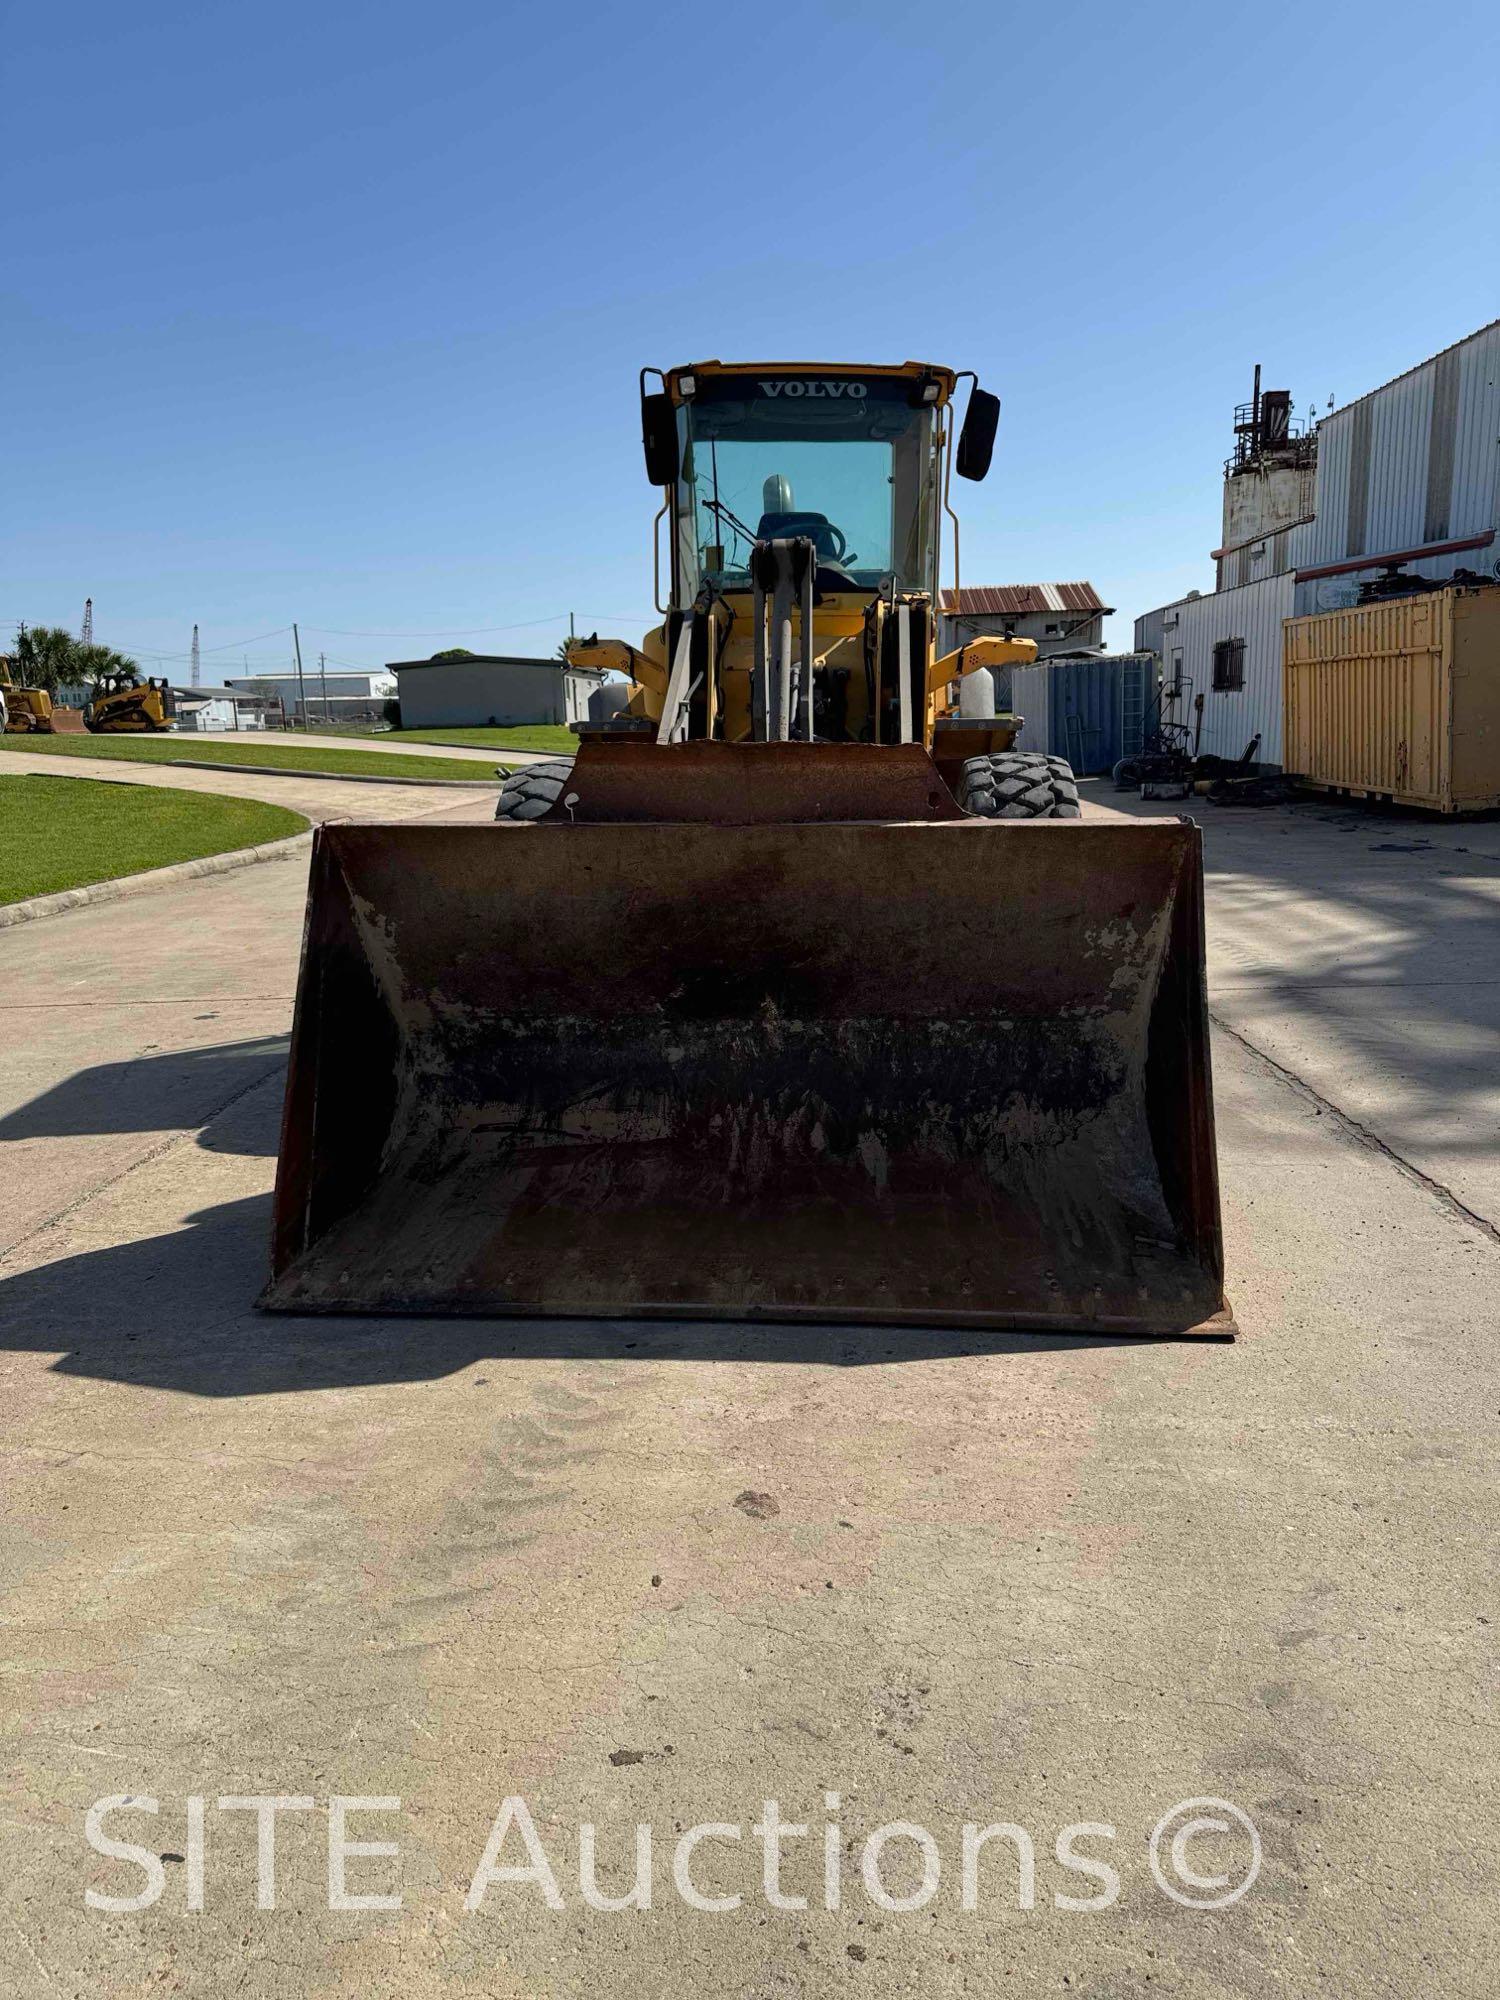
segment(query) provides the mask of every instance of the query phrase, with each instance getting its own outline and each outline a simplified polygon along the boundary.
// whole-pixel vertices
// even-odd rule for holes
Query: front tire
[[[969,815],[1000,819],[1081,818],[1081,811],[1075,779],[1069,762],[1059,757],[1011,751],[970,758],[963,764],[956,802]]]
[[[513,773],[504,780],[495,813],[496,821],[530,822],[539,819],[561,798],[567,786],[573,766],[572,759],[549,759],[531,764]]]

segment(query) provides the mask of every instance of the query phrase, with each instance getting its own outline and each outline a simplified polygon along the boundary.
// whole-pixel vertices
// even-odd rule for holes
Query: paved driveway
[[[1483,923],[1497,877],[1495,834],[1306,809],[1206,819],[1218,1101],[1230,1286],[1244,1334],[1234,1347],[733,1327],[260,1319],[256,1315],[300,910],[298,870],[274,865],[23,927],[1,938],[0,1138],[9,1156],[0,1317],[5,1329],[7,1710],[14,1716],[1,1951],[17,1994],[795,1995],[1479,1993],[1490,1982],[1496,1778],[1492,1694],[1497,1243],[1484,1064],[1466,1058],[1498,1025]],[[1149,1867],[1148,1836],[1169,1807],[1207,1794],[1237,1804],[1258,1828],[1263,1865],[1241,1901],[1205,1912],[1165,1895]],[[941,1865],[932,1899],[904,1912],[873,1900],[860,1869],[868,1835],[895,1820],[923,1828]],[[122,1793],[159,1802],[114,1813],[105,1830],[165,1856],[159,1901],[118,1915],[84,1907],[84,1888],[128,1895],[147,1878],[85,1843],[90,1802]],[[531,1878],[494,1881],[475,1911],[465,1895],[503,1798],[524,1797],[536,1829]],[[350,1890],[402,1894],[401,1909],[329,1910],[333,1795],[401,1800],[350,1818],[346,1837],[400,1848],[348,1862]],[[638,1822],[655,1840],[650,1911],[591,1908],[580,1888],[581,1823],[596,1827],[600,1888],[625,1893]],[[217,1802],[256,1793],[314,1801],[278,1815],[275,1910],[255,1908],[255,1815]],[[1194,1876],[1242,1878],[1249,1838],[1198,1830],[1177,1851]],[[766,1798],[793,1824],[778,1885],[808,1908],[772,1907],[762,1885]],[[877,1861],[886,1900],[921,1887],[919,1845],[895,1833]],[[737,1907],[692,1908],[673,1884],[673,1851],[703,1823],[690,1881]],[[976,1909],[963,1907],[963,1826],[1005,1822],[976,1867]],[[193,1913],[189,1795],[206,1797],[202,1913]],[[1035,1846],[1030,1907],[1014,1852]],[[513,1825],[500,1862],[529,1863]]]

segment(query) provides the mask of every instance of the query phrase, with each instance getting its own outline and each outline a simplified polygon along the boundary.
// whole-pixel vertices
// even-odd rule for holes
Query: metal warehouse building
[[[1462,567],[1498,576],[1496,539],[1500,524],[1500,320],[1495,322],[1324,419],[1317,428],[1318,462],[1314,519],[1293,537],[1298,614],[1342,607],[1356,601],[1361,578],[1392,562],[1418,575],[1444,579]]]
[[[1255,761],[1282,764],[1282,621],[1292,614],[1294,583],[1291,571],[1233,589],[1186,598],[1135,621],[1136,649],[1157,653],[1167,683],[1190,682],[1192,697],[1203,696],[1200,749],[1226,758],[1239,758],[1255,735],[1261,738]],[[1197,713],[1190,704],[1178,718],[1197,730]]]
[[[461,658],[392,663],[389,669],[397,678],[403,728],[501,726],[523,724],[567,724],[587,717],[589,693],[606,677],[598,671],[567,666],[561,660],[510,656],[469,655]]]
[[[1348,606],[1387,568],[1438,580],[1464,570],[1500,576],[1500,321],[1495,321],[1298,434],[1285,392],[1259,393],[1236,413],[1236,452],[1225,468],[1224,533],[1214,556],[1221,588],[1209,595],[1192,593],[1135,620],[1135,646],[1156,653],[1167,682],[1185,679],[1203,700],[1202,750],[1236,758],[1258,732],[1261,763],[1282,764],[1282,623],[1287,617]]]

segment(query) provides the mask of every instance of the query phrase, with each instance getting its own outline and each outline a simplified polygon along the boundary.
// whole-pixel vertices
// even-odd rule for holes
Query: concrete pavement
[[[1500,1224],[1500,815],[1463,821],[1311,798],[1284,809],[1218,808],[1198,801],[1191,810],[1204,826],[1208,897],[1210,1007],[1221,1023],[1299,1078],[1435,1183],[1494,1224]],[[1085,795],[1136,817],[1181,811],[1090,785]]]
[[[1489,1979],[1496,1778],[1493,1725],[1495,1309],[1500,1243],[1414,1171],[1485,1201],[1486,1093],[1454,1053],[1497,1026],[1480,933],[1496,877],[1475,827],[1414,834],[1382,815],[1216,814],[1205,806],[1217,1069],[1230,1290],[1245,1333],[1233,1348],[769,1328],[257,1319],[247,1304],[259,1284],[301,896],[279,865],[188,887],[170,925],[145,923],[148,901],[78,912],[0,939],[9,1029],[0,1046],[0,1140],[19,1163],[0,1277],[11,1533],[5,1573],[12,1781],[0,1951],[15,1993],[494,1996],[1063,1992],[1118,1996],[1478,1993]],[[1147,1839],[1168,1807],[1206,1794],[1240,1805],[1260,1831],[1260,1878],[1221,1911],[1184,1908],[1151,1875]],[[942,1864],[932,1901],[903,1913],[872,1902],[860,1874],[865,1836],[889,1820],[925,1828]],[[120,1792],[157,1798],[157,1816],[122,1809],[108,1830],[166,1856],[161,1900],[134,1914],[86,1909],[84,1888],[129,1893],[142,1872],[86,1845],[89,1803]],[[531,1881],[495,1882],[476,1911],[463,1905],[501,1799],[525,1797],[563,1907]],[[402,1892],[401,1910],[328,1909],[331,1795],[401,1798],[349,1823],[350,1840],[396,1840],[401,1854],[350,1861],[351,1889]],[[601,1888],[627,1890],[636,1822],[654,1829],[652,1909],[592,1909],[580,1893],[580,1822],[596,1824]],[[1022,1908],[1011,1835],[984,1849],[976,1910],[962,1907],[961,1828],[1010,1821],[1035,1843],[1035,1905]],[[216,1801],[261,1792],[314,1800],[278,1820],[275,1910],[255,1909],[254,1816]],[[770,1907],[753,1826],[769,1796],[794,1823],[779,1886],[808,1909]],[[684,1828],[722,1822],[692,1863],[701,1890],[744,1899],[715,1915],[683,1903],[671,1859]],[[1093,1912],[1058,1905],[1102,1888],[1054,1852],[1062,1829],[1090,1822],[1071,1851],[1117,1872],[1118,1899]],[[188,1915],[188,1794],[208,1796],[203,1912]],[[1246,1844],[1199,1831],[1182,1856],[1201,1875],[1242,1870]],[[882,1866],[891,1893],[914,1886],[913,1840],[896,1835]],[[825,1826],[834,1823],[843,1907],[825,1909]],[[1334,1006],[1341,965],[1377,999]]]

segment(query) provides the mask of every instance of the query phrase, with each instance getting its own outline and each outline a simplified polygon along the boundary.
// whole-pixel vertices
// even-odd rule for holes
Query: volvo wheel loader
[[[972,379],[961,432],[953,411],[961,378],[942,366],[705,362],[641,380],[647,478],[659,489],[656,627],[638,646],[596,638],[574,649],[574,662],[619,669],[593,700],[575,759],[508,779],[495,826],[328,826],[316,833],[276,1191],[269,1308],[284,1310],[762,1319],[1159,1335],[1232,1333],[1225,1300],[1207,1037],[1200,834],[1189,821],[1082,817],[1068,766],[1015,749],[1019,719],[996,714],[990,665],[1032,656],[1029,643],[990,638],[939,652],[939,575],[946,523],[958,567],[949,478],[986,474],[1000,405]]]

